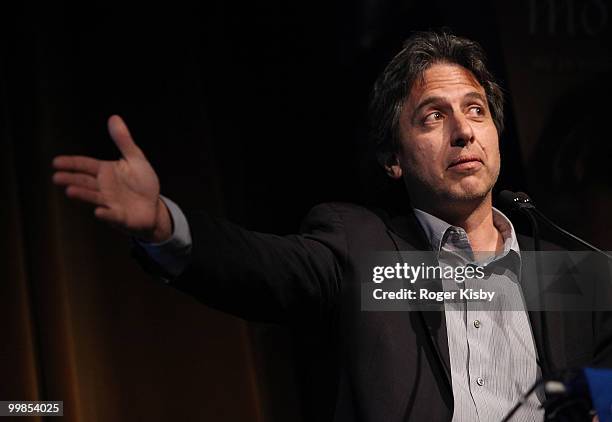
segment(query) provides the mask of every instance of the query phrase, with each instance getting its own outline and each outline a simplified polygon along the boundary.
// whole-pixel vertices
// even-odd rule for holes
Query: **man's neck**
[[[499,252],[503,250],[503,237],[493,223],[493,215],[491,193],[482,200],[469,204],[462,204],[456,207],[441,207],[429,206],[426,204],[413,204],[418,208],[435,216],[454,226],[463,228],[467,234],[471,246],[473,251],[486,252]]]

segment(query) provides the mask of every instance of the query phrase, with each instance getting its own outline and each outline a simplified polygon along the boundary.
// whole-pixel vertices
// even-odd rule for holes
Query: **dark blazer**
[[[299,235],[281,236],[252,232],[202,213],[187,214],[193,240],[192,261],[186,271],[171,283],[174,287],[195,296],[206,304],[249,320],[288,322],[301,334],[313,381],[306,411],[306,420],[384,422],[417,421],[450,421],[453,413],[453,398],[450,375],[450,363],[444,314],[440,311],[388,312],[365,312],[360,309],[359,263],[373,251],[398,251],[431,250],[426,238],[412,211],[408,211],[396,216],[352,204],[326,203],[313,208],[303,222]],[[589,365],[612,366],[612,320],[607,312],[558,312],[529,312],[540,363],[545,371],[554,371],[569,367]],[[164,272],[148,260],[142,250],[135,249],[136,256],[145,267],[157,274]],[[519,242],[522,251],[532,249],[532,239],[520,235]],[[533,288],[533,276],[523,276],[520,283]],[[532,274],[528,262],[523,268],[523,274]]]

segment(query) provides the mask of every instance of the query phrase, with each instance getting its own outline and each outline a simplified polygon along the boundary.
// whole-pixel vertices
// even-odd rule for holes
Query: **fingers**
[[[144,158],[144,155],[140,149],[133,140],[128,128],[122,119],[116,115],[112,115],[108,121],[108,129],[111,137],[117,146],[124,158],[128,160],[132,158]]]
[[[90,204],[101,206],[106,205],[103,196],[100,192],[93,190],[77,186],[71,185],[66,188],[66,194],[69,198],[73,199],[77,199]]]
[[[61,172],[56,172],[53,176],[53,182],[57,185],[64,186],[73,185],[79,187],[85,188],[89,190],[98,191],[99,186],[96,178],[90,175],[82,173],[75,173],[65,172],[59,171]]]
[[[52,163],[53,167],[57,170],[61,170],[73,172],[79,172],[86,173],[92,176],[96,176],[99,170],[100,164],[100,160],[89,157],[81,156],[56,156]]]
[[[67,186],[66,191],[66,195],[70,198],[96,205],[104,205],[104,200],[98,189],[98,183],[96,178],[100,165],[100,161],[89,157],[77,156],[58,156],[53,161],[53,166],[57,171],[53,176],[53,182],[58,185],[63,186]]]

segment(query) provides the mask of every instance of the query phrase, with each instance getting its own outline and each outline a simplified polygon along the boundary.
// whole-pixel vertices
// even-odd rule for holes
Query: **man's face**
[[[450,201],[449,206],[463,202],[483,199],[489,194],[499,174],[500,162],[498,134],[489,109],[484,89],[470,71],[458,65],[441,63],[430,66],[424,73],[422,81],[418,80],[414,83],[409,96],[403,106],[399,121],[401,147],[395,164],[387,168],[392,177],[403,178],[415,206],[419,206],[419,200],[436,202]]]

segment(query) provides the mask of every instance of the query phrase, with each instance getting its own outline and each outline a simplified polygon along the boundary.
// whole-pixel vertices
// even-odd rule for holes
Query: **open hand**
[[[170,237],[172,224],[168,211],[159,196],[160,189],[158,177],[142,151],[134,142],[127,127],[121,118],[115,115],[108,119],[108,129],[111,137],[123,156],[115,161],[106,161],[84,156],[57,156],[53,161],[54,172],[53,181],[56,185],[66,186],[66,195],[70,198],[94,205],[94,213],[96,217],[136,237],[149,241],[159,242]]]

